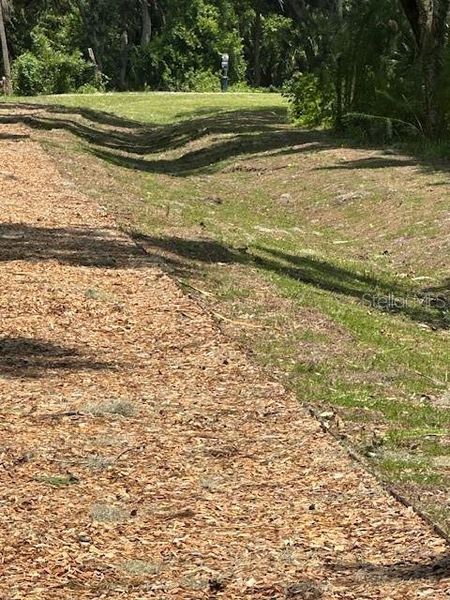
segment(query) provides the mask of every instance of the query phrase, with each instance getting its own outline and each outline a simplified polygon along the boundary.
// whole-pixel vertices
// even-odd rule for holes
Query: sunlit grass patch
[[[120,565],[121,569],[131,575],[136,576],[141,576],[156,575],[160,573],[162,568],[161,564],[142,560],[134,559],[136,560],[128,560],[124,562]]]
[[[36,480],[47,485],[58,488],[61,488],[80,483],[79,482],[79,478],[71,474],[65,475],[47,475],[37,476]]]
[[[119,523],[127,521],[129,517],[129,512],[120,507],[108,504],[94,504],[91,509],[91,516],[94,521],[104,523]]]
[[[87,413],[97,417],[101,416],[116,415],[124,417],[133,417],[136,413],[136,406],[127,400],[119,399],[112,399],[103,401],[89,403],[84,407],[84,411]]]

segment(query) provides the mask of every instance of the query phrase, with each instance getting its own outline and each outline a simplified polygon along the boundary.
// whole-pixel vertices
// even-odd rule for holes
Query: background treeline
[[[297,32],[294,22],[276,1],[230,0],[14,0],[7,25],[15,88],[19,94],[62,93],[92,86],[120,90],[140,90],[144,89],[213,91],[219,89],[220,52],[228,52],[230,56],[230,80],[233,85],[248,83],[254,86],[281,87],[299,65]],[[89,46],[93,49],[100,70],[97,74],[88,54]]]
[[[450,111],[450,53],[447,35],[450,0],[298,0],[0,0],[3,4],[15,93],[28,95],[100,90],[160,90],[211,91],[219,89],[220,52],[228,52],[230,56],[230,83],[238,88],[247,86],[283,90],[291,100],[294,116],[306,125],[330,122],[392,134],[414,128],[432,135],[447,130]],[[390,121],[367,120],[364,115],[389,117]],[[89,58],[88,47],[93,49],[97,65]]]

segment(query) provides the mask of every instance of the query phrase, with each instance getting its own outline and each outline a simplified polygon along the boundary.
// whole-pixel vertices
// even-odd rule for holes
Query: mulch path
[[[77,192],[71,182],[64,180],[39,145],[27,138],[27,128],[3,125],[0,129],[0,171],[2,220],[0,227],[0,429],[0,598],[5,600],[114,598],[205,599],[379,599],[450,598],[449,548],[414,512],[398,503],[335,442],[280,384],[269,380],[219,331],[211,317],[114,226],[105,209]]]

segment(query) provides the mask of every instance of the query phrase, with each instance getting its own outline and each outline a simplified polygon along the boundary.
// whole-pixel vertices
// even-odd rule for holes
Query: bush
[[[205,71],[194,72],[190,78],[189,83],[189,90],[197,92],[215,92],[220,90],[220,76],[216,74],[209,70]]]
[[[413,124],[397,119],[358,113],[348,113],[342,119],[342,128],[343,132],[360,139],[375,142],[389,142],[395,139],[413,139],[417,138],[422,134]]]
[[[330,124],[333,117],[333,113],[334,95],[332,86],[326,80],[311,73],[306,74],[298,73],[283,87],[283,95],[289,100],[292,117],[300,124],[306,126],[316,126],[320,124]]]
[[[77,53],[69,54],[65,54],[61,52],[55,52],[48,62],[44,66],[48,71],[48,81],[53,93],[57,94],[71,92],[75,91],[84,84],[88,82],[93,82],[94,70],[94,66],[89,64],[83,60],[82,55]]]
[[[262,20],[261,74],[262,76],[261,84],[266,86],[271,85],[280,88],[287,81],[292,78],[294,73],[305,66],[301,51],[301,42],[299,38],[299,33],[292,19],[284,15],[267,13]]]
[[[94,66],[85,61],[79,53],[67,54],[57,51],[43,57],[27,52],[18,57],[13,64],[13,82],[16,93],[27,96],[42,94],[57,94],[73,92],[84,86],[88,85],[98,91],[99,85]],[[102,85],[100,81],[100,89]]]
[[[262,91],[264,91],[260,88],[252,88],[246,81],[242,81],[234,84],[229,87],[229,91],[231,92],[246,93],[254,93]]]
[[[26,52],[20,56],[14,61],[12,71],[13,83],[13,87],[16,93],[26,96],[33,96],[43,91],[43,66],[40,60],[35,55],[30,52]]]
[[[98,89],[99,81],[94,65],[84,60],[80,51],[66,52],[59,49],[54,49],[48,38],[39,31],[34,31],[31,35],[33,41],[32,50],[22,54],[13,62],[13,83],[16,93],[28,96],[39,94],[56,94],[74,92],[86,84],[92,85]]]
[[[106,91],[106,86],[108,81],[107,77],[101,74],[96,74],[95,80],[90,82],[82,84],[76,91],[77,93],[82,94],[87,94],[85,95],[100,93]]]

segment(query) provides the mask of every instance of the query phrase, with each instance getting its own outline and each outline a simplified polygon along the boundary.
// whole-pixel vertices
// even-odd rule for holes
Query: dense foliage
[[[101,89],[139,89],[212,91],[220,88],[220,52],[230,54],[230,81],[231,85],[283,89],[290,101],[294,117],[306,125],[336,122],[340,127],[349,121],[342,118],[347,113],[368,114],[406,122],[431,135],[450,128],[450,51],[447,37],[449,0],[287,0],[0,0],[3,4],[15,92],[27,95]]]
[[[449,70],[447,66],[449,0],[294,0],[287,0],[293,14],[297,16],[298,26],[303,32],[308,87],[316,86],[320,100],[314,116],[318,119],[328,116],[330,93],[333,103],[332,114],[337,123],[342,125],[342,114],[356,112],[396,118],[414,124],[425,133],[434,134],[447,128],[449,115],[448,109]],[[303,96],[298,93],[299,83],[295,78],[286,88],[297,113],[304,110]]]

